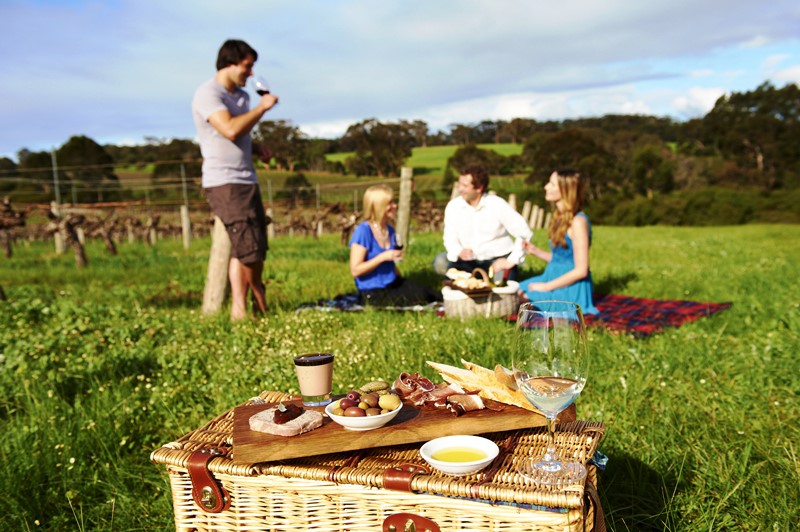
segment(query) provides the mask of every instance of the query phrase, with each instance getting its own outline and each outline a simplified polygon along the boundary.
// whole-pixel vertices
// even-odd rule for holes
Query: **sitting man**
[[[509,280],[516,280],[518,267],[526,259],[522,242],[531,240],[532,232],[525,219],[500,197],[486,193],[489,180],[488,172],[483,167],[474,166],[463,169],[458,181],[459,196],[451,200],[445,209],[443,238],[446,252],[438,255],[434,261],[434,271],[443,276],[450,267],[471,273],[476,267],[487,271],[492,268],[495,276],[501,275]]]

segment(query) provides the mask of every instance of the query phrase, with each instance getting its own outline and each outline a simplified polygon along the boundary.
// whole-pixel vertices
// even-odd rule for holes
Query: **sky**
[[[195,139],[190,104],[196,86],[214,76],[217,49],[228,38],[244,39],[260,54],[254,72],[265,77],[281,103],[263,119],[287,120],[312,137],[339,138],[350,125],[372,117],[381,121],[424,120],[432,131],[448,131],[451,125],[525,117],[542,121],[620,114],[667,116],[680,121],[705,115],[721,95],[752,90],[767,81],[778,87],[800,82],[800,3],[796,0],[559,0],[213,0],[0,0],[0,156],[15,159],[22,148],[35,151],[56,149],[74,135],[86,135],[101,144],[136,145],[151,139]]]

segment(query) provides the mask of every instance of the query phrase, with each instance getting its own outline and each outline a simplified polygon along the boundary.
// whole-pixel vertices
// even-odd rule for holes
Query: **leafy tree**
[[[501,138],[506,141],[516,144],[522,143],[526,139],[532,135],[537,121],[531,119],[515,118],[508,122],[504,122],[500,129]]]
[[[334,162],[329,162],[325,156],[328,153],[334,153],[333,148],[337,142],[327,139],[308,139],[305,147],[304,154],[303,166],[309,170],[318,171],[325,171],[335,173],[345,173],[346,169],[342,163],[338,161]]]
[[[696,131],[698,140],[705,146],[710,147],[725,158],[734,160],[742,168],[755,170],[758,177],[758,185],[766,189],[780,188],[784,183],[796,182],[800,160],[800,149],[796,140],[800,137],[800,87],[796,84],[789,84],[778,90],[770,82],[765,82],[753,91],[724,95],[717,100],[714,107],[703,119]]]
[[[299,164],[307,161],[306,152],[308,140],[301,130],[289,121],[281,120],[274,121],[268,120],[259,123],[253,135],[254,142],[262,144],[271,154],[278,169],[286,169],[292,173]]]
[[[355,152],[354,156],[347,159],[346,164],[349,170],[359,175],[372,174],[380,176],[389,176],[398,175],[405,160],[411,155],[415,140],[409,130],[401,124],[382,123],[373,118],[350,126],[342,139],[342,143],[353,147]]]
[[[638,150],[633,157],[631,179],[637,193],[651,197],[656,192],[668,193],[674,189],[674,165],[670,160],[663,157],[657,148],[651,145]]]
[[[21,150],[19,153],[19,163],[17,168],[21,176],[22,182],[26,189],[33,191],[40,191],[47,195],[52,194],[53,176],[52,157],[51,153],[42,151],[36,152],[31,152],[27,150]]]
[[[468,125],[460,124],[450,124],[450,136],[454,144],[461,145],[465,145],[469,144],[472,134],[472,127]]]
[[[76,198],[83,200],[94,198],[102,202],[107,192],[118,187],[118,179],[113,170],[114,162],[103,147],[88,137],[79,135],[72,137],[56,151],[59,172],[63,172],[66,181],[77,189]]]
[[[2,157],[0,160],[0,193],[13,190],[16,186],[19,175],[17,169],[17,165],[14,161],[7,157]]]
[[[461,170],[467,166],[478,165],[485,167],[490,174],[502,174],[506,161],[505,157],[494,151],[480,148],[474,144],[468,144],[468,145],[458,148],[448,160],[445,169],[443,183],[444,188],[450,187],[456,180]]]
[[[153,181],[162,180],[166,178],[176,178],[181,177],[181,166],[186,176],[190,178],[201,176],[201,153],[198,145],[194,142],[190,140],[180,139],[173,139],[169,141],[159,144],[154,151],[157,155],[157,162],[154,166],[152,176]]]
[[[547,178],[552,171],[561,167],[572,167],[591,177],[590,196],[598,196],[607,188],[619,187],[619,179],[614,156],[588,132],[581,129],[573,128],[546,135],[542,137],[536,136],[527,142],[523,150],[523,160],[532,167],[532,172],[525,181],[531,185]]]
[[[415,140],[415,146],[423,147],[427,147],[428,143],[428,133],[429,129],[427,123],[421,120],[415,120],[411,122],[402,120],[398,123],[402,126],[406,127]]]
[[[284,190],[278,195],[288,197],[291,208],[295,208],[299,204],[305,203],[313,194],[313,189],[312,185],[308,180],[303,173],[295,173],[287,178],[284,184]]]
[[[478,144],[483,144],[500,143],[500,135],[504,122],[500,121],[483,120],[473,127],[471,129],[469,136],[470,142]]]

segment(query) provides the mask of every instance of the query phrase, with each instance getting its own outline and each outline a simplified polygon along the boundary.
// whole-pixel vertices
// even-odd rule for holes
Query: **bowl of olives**
[[[325,412],[333,421],[349,430],[362,431],[375,429],[384,426],[398,414],[402,408],[402,401],[395,393],[389,393],[381,395],[377,393],[363,393],[353,390],[344,397],[329,404],[325,407]]]

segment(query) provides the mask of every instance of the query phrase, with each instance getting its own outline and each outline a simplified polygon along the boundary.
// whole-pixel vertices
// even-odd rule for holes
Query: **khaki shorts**
[[[231,256],[246,264],[265,260],[268,247],[266,228],[267,222],[258,184],[228,184],[204,189],[208,201],[213,213],[223,221],[231,241]]]

